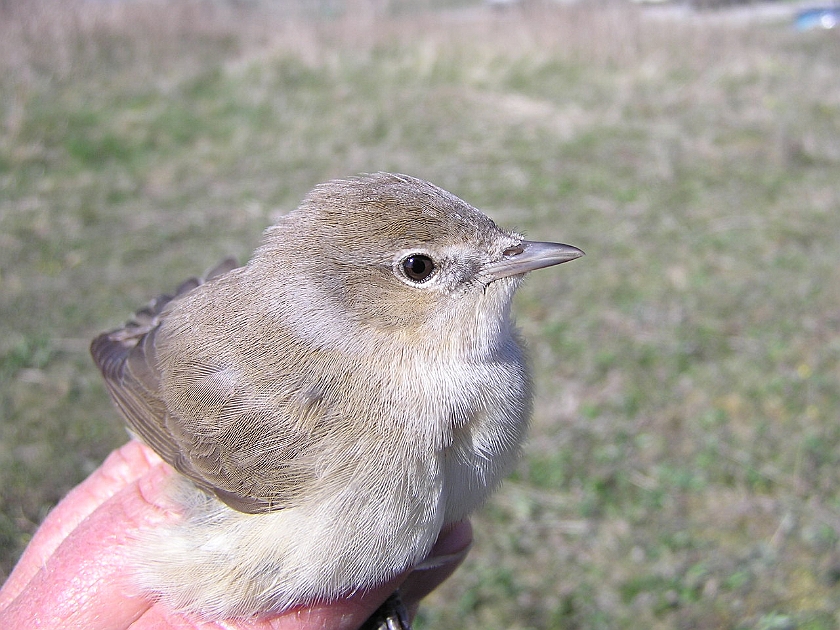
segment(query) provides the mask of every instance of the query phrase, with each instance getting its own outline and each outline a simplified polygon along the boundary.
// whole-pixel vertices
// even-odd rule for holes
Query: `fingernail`
[[[470,522],[466,520],[454,524],[444,529],[426,559],[414,568],[417,570],[425,570],[460,561],[468,552],[472,545],[473,536]]]

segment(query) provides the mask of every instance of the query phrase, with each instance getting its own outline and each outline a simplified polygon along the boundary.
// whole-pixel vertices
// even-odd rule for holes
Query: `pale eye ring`
[[[433,260],[427,255],[418,253],[414,253],[404,258],[401,263],[402,270],[407,278],[411,281],[419,284],[428,280],[436,270],[436,266]]]

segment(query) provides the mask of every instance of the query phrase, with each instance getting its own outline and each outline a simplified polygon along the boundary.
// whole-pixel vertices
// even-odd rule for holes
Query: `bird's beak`
[[[523,241],[516,246],[506,249],[503,258],[484,267],[482,276],[490,282],[506,277],[524,274],[531,271],[567,262],[583,256],[584,252],[576,247],[560,243]]]

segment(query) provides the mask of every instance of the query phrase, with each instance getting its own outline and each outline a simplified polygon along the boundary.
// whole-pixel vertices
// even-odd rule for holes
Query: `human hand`
[[[344,600],[299,608],[263,619],[207,622],[193,616],[175,613],[138,591],[131,583],[132,566],[129,551],[132,540],[140,531],[162,525],[177,516],[163,501],[162,486],[173,472],[151,449],[136,441],[131,441],[111,454],[100,468],[67,495],[50,514],[38,530],[9,578],[0,590],[0,628],[76,628],[111,630],[173,629],[280,630],[309,630],[325,628],[348,630],[358,628],[395,589],[400,588],[403,600],[413,617],[419,601],[451,575],[467,554],[473,536],[468,522],[458,523],[442,534],[430,555],[431,568],[407,572],[372,590],[354,594]]]

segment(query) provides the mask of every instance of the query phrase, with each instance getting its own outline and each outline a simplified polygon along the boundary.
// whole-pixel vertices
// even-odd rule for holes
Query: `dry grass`
[[[479,6],[429,3],[418,13],[409,2],[296,4],[199,2],[52,3],[8,1],[0,5],[0,566],[6,572],[49,508],[125,437],[86,352],[87,340],[181,277],[199,272],[227,253],[246,256],[271,218],[291,208],[311,185],[332,176],[386,168],[429,178],[537,238],[565,240],[586,249],[586,259],[533,278],[518,298],[519,321],[530,343],[538,388],[532,440],[514,477],[475,521],[478,539],[466,566],[424,607],[418,626],[433,628],[832,628],[838,626],[840,434],[840,277],[840,183],[840,42],[831,34],[797,34],[781,24],[734,24],[718,17],[666,22],[623,6],[579,8],[533,3],[521,11],[494,13]]]

